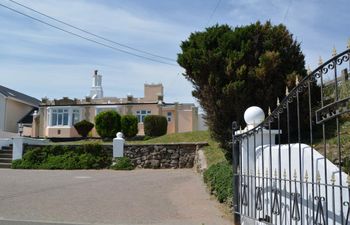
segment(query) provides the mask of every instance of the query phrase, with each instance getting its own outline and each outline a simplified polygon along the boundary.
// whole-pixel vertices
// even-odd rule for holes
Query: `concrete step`
[[[0,150],[0,154],[3,153],[8,154],[12,154],[13,150],[12,152],[12,149],[7,149],[9,150]]]
[[[12,158],[0,158],[0,163],[12,163]]]
[[[11,154],[7,153],[0,153],[0,158],[11,158],[12,160],[12,152]]]
[[[0,163],[0,168],[11,168],[11,163]]]

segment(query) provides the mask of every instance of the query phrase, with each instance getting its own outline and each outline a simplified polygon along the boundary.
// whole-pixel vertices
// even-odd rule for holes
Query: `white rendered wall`
[[[339,168],[327,159],[325,167],[324,156],[306,144],[290,144],[290,162],[289,159],[289,145],[271,145],[271,151],[272,177],[275,178],[275,169],[277,173],[277,179],[279,176],[279,161],[281,166],[281,177],[284,178],[284,171],[286,175],[286,180],[293,180],[291,192],[289,186],[289,181],[286,182],[286,187],[287,197],[284,196],[284,181],[282,181],[282,206],[281,211],[283,220],[282,224],[290,224],[290,210],[291,210],[289,194],[296,192],[300,194],[300,184],[296,182],[296,187],[294,181],[294,175],[296,171],[296,181],[300,180],[299,171],[301,166],[302,181],[305,181],[305,176],[306,170],[308,175],[308,181],[312,183],[312,164],[314,173],[313,176],[314,183],[317,183],[317,174],[319,174],[321,186],[314,185],[314,196],[319,196],[326,197],[326,189],[328,192],[328,223],[333,225],[333,212],[335,212],[335,224],[340,224],[341,207],[343,207],[344,219],[345,219],[348,207],[340,204],[340,193],[342,192],[343,198],[343,202],[350,201],[348,188],[343,188],[335,187],[334,195],[335,203],[333,211],[333,196],[332,187],[325,188],[324,183],[331,184],[331,178],[333,174],[335,179],[334,185],[340,185],[340,176],[342,179],[342,186],[347,186],[347,174],[343,173],[339,175]],[[266,178],[270,178],[270,145],[265,142],[263,146],[259,146],[256,142],[256,148],[252,145],[254,136],[250,136],[248,140],[249,143],[247,148],[247,139],[242,140],[242,169],[247,175],[248,171],[247,167],[249,161],[251,173],[255,170],[256,174],[260,174],[264,173],[265,181],[265,190],[264,200],[265,216],[267,209],[271,209],[270,202],[270,192],[271,188],[270,181],[266,182]],[[299,211],[301,214],[301,199],[303,199],[303,216],[304,224],[312,224],[312,203],[315,203],[315,216],[316,214],[316,206],[317,201],[312,198],[312,184],[303,184],[302,189],[303,194],[299,200]],[[256,198],[254,188],[256,183],[250,180],[250,186],[249,190],[250,198],[250,215],[254,215],[255,211],[254,201],[251,200]],[[256,180],[257,186],[262,186],[262,178]],[[243,215],[248,213],[247,208],[243,207],[242,211]],[[272,189],[280,183],[272,181]],[[326,214],[326,204],[324,200],[323,203],[324,214]],[[289,176],[289,161],[291,164],[291,179]],[[325,178],[325,171],[327,171],[327,182]],[[308,187],[308,196],[305,194]],[[266,175],[266,168],[268,168],[268,172]],[[261,166],[264,161],[264,168]],[[313,162],[311,155],[313,152]],[[309,203],[309,208],[305,205]],[[279,148],[280,152],[281,157],[279,157]],[[276,222],[273,217],[274,225]],[[247,219],[246,223],[250,224]],[[276,224],[280,224],[278,220]],[[298,224],[301,224],[299,220]],[[262,155],[263,151],[264,157]]]

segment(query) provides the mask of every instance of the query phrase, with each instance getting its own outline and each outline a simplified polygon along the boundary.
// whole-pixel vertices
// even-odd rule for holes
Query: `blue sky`
[[[211,14],[219,1],[215,0],[102,0],[17,0],[19,2],[64,21],[121,43],[167,57],[176,59],[176,54],[180,51],[179,44],[189,36],[191,32],[203,30],[207,26],[226,23],[233,27],[249,24],[258,20],[262,21],[271,20],[273,24],[284,23],[299,41],[306,58],[306,64],[313,68],[317,66],[319,56],[325,59],[330,57],[333,46],[339,51],[345,50],[347,42],[350,37],[349,27],[350,23],[350,0],[221,0],[214,14]],[[82,98],[88,94],[93,70],[98,69],[103,76],[103,87],[106,96],[123,97],[130,93],[138,97],[143,96],[143,83],[163,83],[165,90],[165,101],[195,102],[191,95],[192,85],[180,75],[185,71],[180,67],[156,63],[111,50],[66,34],[0,7],[0,80],[0,84],[39,98],[46,96],[50,98],[59,98],[64,96]],[[7,0],[0,0],[1,3],[42,19],[46,19],[20,7]]]

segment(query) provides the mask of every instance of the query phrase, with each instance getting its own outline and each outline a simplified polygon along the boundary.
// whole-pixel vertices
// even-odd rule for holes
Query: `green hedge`
[[[158,115],[149,115],[144,118],[144,132],[146,136],[155,137],[165,135],[167,132],[167,121],[166,117]]]
[[[107,168],[111,163],[111,158],[108,154],[106,150],[103,149],[101,145],[95,144],[85,144],[87,145],[71,146],[59,146],[53,145],[51,146],[37,147],[30,149],[24,154],[22,159],[16,160],[12,162],[12,168],[17,169],[98,169]]]
[[[117,158],[115,164],[111,166],[111,169],[118,170],[133,170],[135,168],[131,161],[128,157],[119,157],[121,158]]]
[[[110,110],[108,111],[104,111],[99,113],[95,118],[95,124],[96,130],[100,137],[103,138],[111,139],[116,137],[117,132],[121,132],[121,117],[116,111]]]
[[[126,137],[131,138],[137,135],[138,131],[138,120],[136,116],[132,115],[125,115],[121,117],[121,128],[122,132],[125,136]]]
[[[219,201],[220,202],[222,202],[231,203],[233,194],[232,187],[233,178],[232,167],[229,163],[225,162],[221,162],[210,166],[204,173],[204,182],[207,183],[207,184],[210,189],[211,193],[215,195]]]

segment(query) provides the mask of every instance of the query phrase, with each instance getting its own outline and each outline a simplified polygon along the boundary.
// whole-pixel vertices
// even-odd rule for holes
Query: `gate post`
[[[232,157],[233,177],[233,210],[234,224],[236,225],[240,225],[240,209],[239,188],[239,181],[240,177],[238,176],[239,168],[239,159],[240,155],[239,150],[239,144],[240,143],[235,140],[235,131],[238,130],[238,126],[236,121],[232,122]]]

